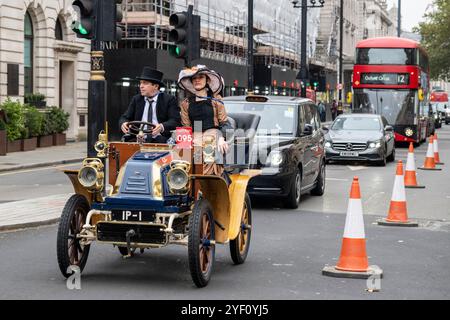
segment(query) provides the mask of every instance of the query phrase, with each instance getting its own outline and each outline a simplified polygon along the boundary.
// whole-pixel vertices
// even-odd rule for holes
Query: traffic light
[[[98,41],[117,41],[121,40],[122,36],[122,29],[116,24],[122,21],[123,16],[122,12],[121,7],[122,0],[100,0],[99,6],[98,29]]]
[[[174,43],[169,46],[169,53],[176,58],[184,59],[188,65],[194,60],[200,58],[200,16],[192,14],[192,7],[191,5],[187,11],[172,14],[169,18],[170,25],[174,27],[169,34],[169,40]]]
[[[74,32],[76,33],[78,38],[92,39],[96,39],[96,28],[97,4],[97,0],[77,0],[72,2],[72,6],[76,13],[76,15],[71,27]]]

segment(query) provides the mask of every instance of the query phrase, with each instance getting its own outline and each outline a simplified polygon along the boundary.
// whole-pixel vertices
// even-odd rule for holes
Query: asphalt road
[[[198,289],[193,285],[189,273],[186,248],[176,246],[150,250],[129,260],[123,260],[117,249],[107,245],[93,244],[88,262],[81,279],[82,290],[67,290],[65,279],[60,274],[56,259],[56,226],[44,227],[0,234],[0,299],[160,299],[164,300],[181,299],[352,299],[449,299],[450,225],[450,125],[438,131],[441,160],[445,163],[441,172],[418,171],[419,183],[427,185],[424,190],[407,190],[408,214],[420,222],[420,228],[404,228],[382,227],[374,224],[377,218],[386,216],[392,190],[396,164],[390,163],[386,168],[349,163],[328,166],[326,192],[323,197],[304,196],[299,210],[287,210],[279,208],[283,203],[271,201],[254,203],[253,220],[253,235],[249,256],[245,264],[238,266],[232,264],[227,246],[217,246],[216,263],[211,282],[206,288]],[[321,275],[322,267],[336,263],[339,256],[351,181],[354,175],[360,176],[369,264],[379,266],[384,272],[380,292],[368,293],[365,280],[329,278]],[[34,171],[0,176],[2,195],[4,190],[13,195],[21,189],[19,181],[32,190],[33,183],[40,183],[39,192],[62,192],[71,189],[66,177],[50,177],[53,169]],[[416,166],[422,166],[427,144],[416,149]],[[407,149],[397,149],[397,158],[406,160]],[[18,186],[9,188],[4,176],[12,184]],[[15,198],[5,195],[4,200]]]

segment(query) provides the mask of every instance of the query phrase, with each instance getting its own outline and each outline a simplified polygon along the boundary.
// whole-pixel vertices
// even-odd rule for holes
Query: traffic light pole
[[[308,74],[307,61],[306,63],[307,55],[307,44],[306,46],[307,38],[307,0],[302,0],[301,7],[301,45],[300,72],[301,88],[301,97],[306,97],[306,84],[309,78]]]
[[[339,52],[340,50],[339,57],[339,86],[338,93],[339,91],[338,102],[338,107],[339,105],[342,111],[343,109],[342,93],[343,89],[343,38],[343,0],[340,0],[340,47]]]
[[[253,0],[248,0],[248,92],[249,92],[253,93],[254,89],[254,72],[253,66],[254,68],[253,49]]]

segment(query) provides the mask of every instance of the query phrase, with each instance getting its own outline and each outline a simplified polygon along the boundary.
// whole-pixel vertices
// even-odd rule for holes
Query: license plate
[[[358,157],[359,155],[359,153],[358,152],[348,151],[342,151],[344,152],[340,152],[340,156],[345,157]]]
[[[155,215],[155,213],[150,211],[134,210],[113,210],[112,213],[112,220],[119,221],[136,221],[138,222],[143,221],[147,221],[151,222],[154,221]]]

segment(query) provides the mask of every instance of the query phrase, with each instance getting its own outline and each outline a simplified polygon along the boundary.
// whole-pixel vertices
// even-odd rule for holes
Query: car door
[[[312,155],[312,170],[311,177],[312,181],[311,183],[315,182],[320,170],[320,166],[324,153],[324,138],[320,123],[320,115],[318,111],[318,107],[315,105],[309,105],[313,119],[314,125],[314,130],[312,136],[312,140],[313,146],[311,147]]]
[[[303,186],[308,186],[313,183],[314,166],[315,160],[314,162],[313,155],[315,146],[313,137],[315,129],[314,116],[311,111],[310,104],[302,104],[301,108],[303,111],[304,116],[303,127],[301,131],[302,141],[304,146],[303,163]],[[311,129],[308,133],[308,126]]]

